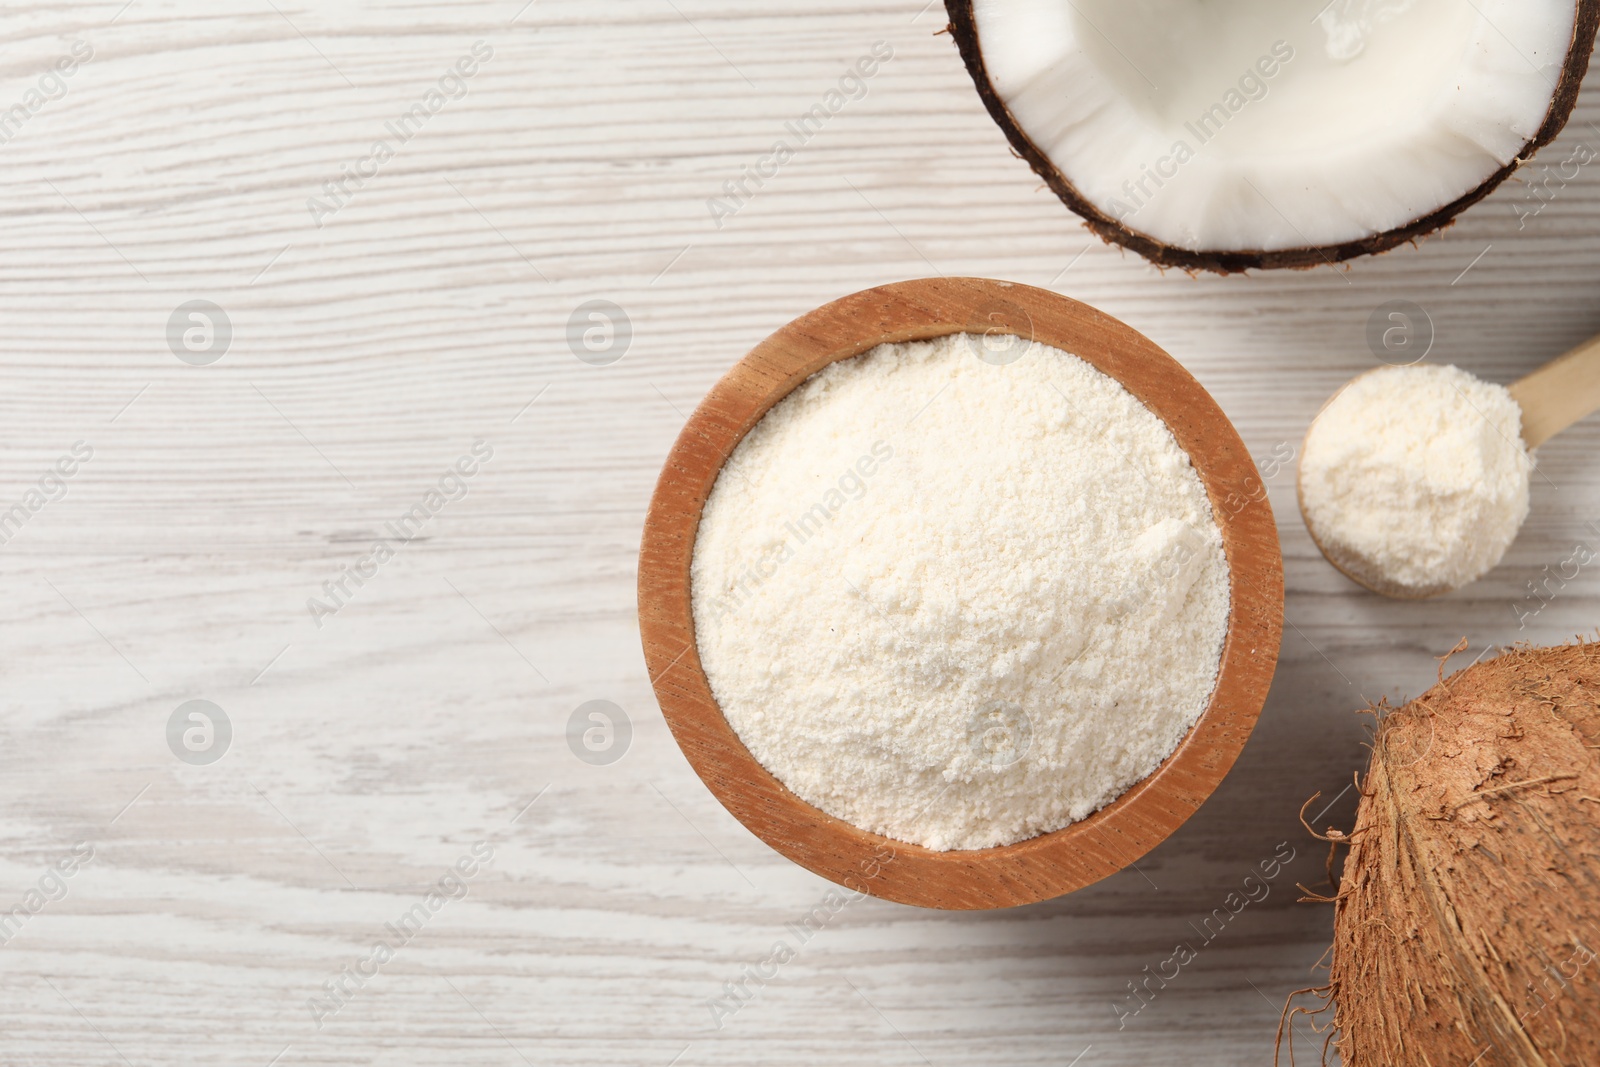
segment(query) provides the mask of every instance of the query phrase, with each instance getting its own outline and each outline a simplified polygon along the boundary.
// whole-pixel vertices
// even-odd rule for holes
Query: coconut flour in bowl
[[[692,558],[692,598],[698,653],[720,709],[751,754],[802,800],[862,829],[939,850],[997,847],[1061,828],[1100,809],[1152,772],[1172,753],[1210,702],[1228,625],[1229,587],[1221,535],[1201,480],[1166,425],[1116,381],[1068,352],[1016,341],[1021,358],[1002,364],[973,335],[889,345],[825,367],[773,407],[729,456],[704,507]]]

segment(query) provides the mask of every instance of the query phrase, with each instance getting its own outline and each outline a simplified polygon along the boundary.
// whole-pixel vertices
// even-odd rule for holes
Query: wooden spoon
[[[720,802],[751,831],[794,862],[853,890],[919,906],[955,909],[1000,908],[1049,899],[1097,881],[1140,859],[1193,814],[1230,769],[1255,724],[1273,676],[1282,628],[1282,569],[1275,523],[1253,461],[1230,422],[1196,380],[1147,338],[1107,315],[1046,290],[981,279],[943,278],[899,283],[855,294],[804,315],[768,338],[728,372],[693,413],[665,462],[642,533],[638,591],[641,634],[649,672],[664,717],[691,765]],[[820,368],[882,344],[964,333],[1039,341],[1078,355],[1121,383],[1168,425],[1206,487],[1217,518],[1230,571],[1230,619],[1216,689],[1196,725],[1160,767],[1107,807],[1061,830],[1000,848],[939,852],[863,831],[811,806],[787,789],[749,753],[718,707],[700,662],[695,640],[690,569],[701,510],[727,456],[771,407]]]
[[[1523,410],[1522,435],[1528,450],[1537,449],[1549,439],[1600,409],[1600,336],[1597,336],[1512,384],[1509,390]]]
[[[1531,452],[1554,436],[1600,409],[1600,335],[1532,372],[1507,388],[1522,410],[1521,442]],[[1323,543],[1305,510],[1304,495],[1299,492],[1299,503],[1307,531],[1328,562],[1357,584],[1382,595],[1398,599],[1426,599],[1452,591],[1447,587],[1412,589],[1389,585],[1355,573],[1357,568]],[[1350,381],[1325,403],[1317,418],[1346,389],[1369,374],[1381,373],[1392,368],[1378,367]],[[1297,476],[1297,491],[1303,487]]]

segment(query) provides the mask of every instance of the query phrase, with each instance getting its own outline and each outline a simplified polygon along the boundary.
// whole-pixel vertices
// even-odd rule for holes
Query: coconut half
[[[946,0],[954,38],[984,102],[1017,151],[1094,231],[1163,265],[1228,272],[1258,267],[1309,267],[1382,251],[1432,231],[1493,190],[1539,147],[1554,139],[1572,111],[1600,23],[1600,0]]]

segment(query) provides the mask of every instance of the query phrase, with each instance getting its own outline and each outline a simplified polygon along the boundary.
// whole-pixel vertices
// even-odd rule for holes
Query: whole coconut
[[[1518,650],[1457,673],[1381,720],[1337,899],[1331,978],[1339,1052],[1345,1067],[1500,1067],[1596,1067],[1600,1062],[1600,772],[1600,645]]]

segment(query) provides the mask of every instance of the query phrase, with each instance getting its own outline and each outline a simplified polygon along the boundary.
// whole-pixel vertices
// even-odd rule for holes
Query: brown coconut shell
[[[945,0],[951,34],[984,104],[1012,146],[1068,207],[1083,218],[1088,228],[1104,240],[1131,249],[1159,266],[1228,274],[1259,268],[1311,268],[1388,250],[1444,227],[1462,212],[1490,194],[1539,149],[1557,138],[1573,111],[1600,27],[1600,0],[1578,0],[1574,34],[1544,122],[1514,159],[1469,193],[1427,215],[1401,227],[1342,244],[1263,251],[1190,250],[1171,246],[1117,221],[1090,203],[1029,138],[995,90],[986,66],[973,13],[973,0]]]
[[[1600,734],[1600,645],[1517,650],[1458,673],[1381,719],[1337,898],[1331,978],[1339,1054],[1345,1067],[1412,1065],[1475,1067],[1593,1067],[1600,1064]]]

